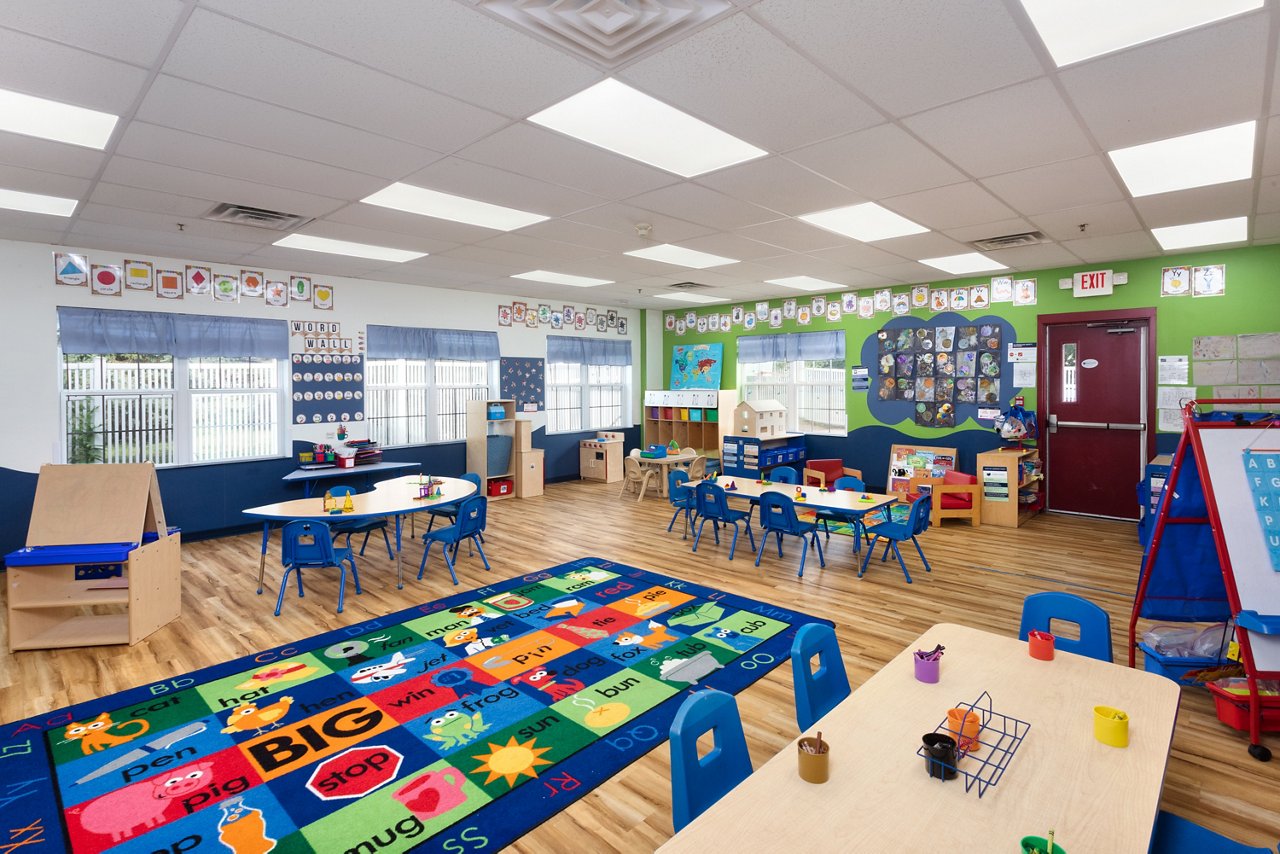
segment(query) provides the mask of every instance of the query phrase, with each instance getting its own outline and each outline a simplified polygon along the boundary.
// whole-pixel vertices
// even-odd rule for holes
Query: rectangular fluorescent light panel
[[[623,253],[629,256],[662,262],[673,265],[699,269],[735,263],[739,260],[697,251],[669,244],[663,244]]]
[[[1152,229],[1152,234],[1164,250],[1206,246],[1247,241],[1248,237],[1248,229],[1247,216]]]
[[[576,287],[591,287],[615,283],[612,281],[539,270],[513,275],[511,278],[565,285]]]
[[[429,253],[417,252],[300,234],[293,234],[276,241],[273,245],[282,247],[300,249],[377,260],[382,260],[400,263],[424,257]]]
[[[794,276],[771,280],[766,280],[766,283],[773,284],[804,291],[833,291],[840,290],[844,286],[809,276]]]
[[[78,200],[4,189],[0,189],[0,208],[19,211],[66,217],[70,217],[78,204]]]
[[[767,152],[613,79],[606,79],[530,117],[529,121],[616,153],[688,178],[764,156]]]
[[[1243,123],[1166,139],[1108,152],[1131,194],[1137,197],[1252,178],[1256,121]]]
[[[660,294],[654,295],[659,298],[676,301],[702,304],[724,302],[727,298],[718,298],[698,294],[684,293],[671,293],[669,294]]]
[[[505,207],[432,190],[408,184],[397,182],[361,200],[366,203],[426,216],[474,225],[506,232],[548,220],[547,216]]]
[[[1263,0],[1125,0],[1021,0],[1023,6],[1056,64],[1060,67],[1195,28],[1263,7]]]
[[[966,253],[956,255],[927,259],[922,259],[918,262],[952,274],[959,275],[996,270],[1007,269],[1007,267],[979,253]]]
[[[874,203],[869,202],[800,216],[801,220],[826,230],[865,242],[869,242],[902,236],[927,232],[928,229]]]
[[[100,150],[104,149],[118,120],[118,116],[7,90],[0,89],[0,130],[72,144]]]

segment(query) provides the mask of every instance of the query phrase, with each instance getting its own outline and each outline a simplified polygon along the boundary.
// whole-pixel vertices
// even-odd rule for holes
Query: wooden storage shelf
[[[98,588],[83,591],[77,594],[72,594],[59,598],[28,598],[14,604],[14,610],[34,610],[99,605],[127,605],[130,600],[128,588]]]
[[[466,464],[468,470],[479,475],[481,479],[480,494],[488,497],[490,501],[514,497],[514,488],[516,456],[520,451],[520,445],[529,437],[528,428],[517,428],[516,401],[507,399],[469,400],[466,412]],[[508,436],[511,444],[510,453],[502,472],[489,469],[489,436]],[[502,495],[489,495],[489,483],[496,480],[510,480],[512,484],[510,491]],[[489,418],[490,407],[502,409],[503,417]]]
[[[707,457],[718,457],[725,430],[731,427],[732,414],[736,399],[735,391],[696,390],[664,391],[645,391],[644,420],[644,443],[668,445],[674,440],[681,448],[690,448]]]
[[[1039,453],[1037,448],[1007,448],[977,454],[979,484],[982,488],[981,523],[1005,527],[1018,527],[1043,509],[1044,499],[1041,489],[1043,484],[1043,473],[1027,474],[1027,468],[1039,468]],[[1025,494],[1035,494],[1035,501],[1023,504],[1018,497]]]
[[[22,650],[64,648],[94,645],[125,644],[130,642],[129,613],[102,615],[82,615],[59,619],[43,630],[28,634],[21,641],[10,645],[14,651]]]

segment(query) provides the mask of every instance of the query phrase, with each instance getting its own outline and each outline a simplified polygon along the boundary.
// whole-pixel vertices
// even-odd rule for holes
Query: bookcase
[[[1037,448],[1005,448],[977,454],[977,468],[982,491],[981,519],[983,524],[1007,527],[1017,527],[1043,509],[1044,503],[1042,466]]]
[[[481,481],[481,493],[493,500],[512,497],[514,493],[514,479],[517,461],[515,457],[516,431],[516,402],[510,399],[468,401],[466,413],[466,448],[467,470],[479,474]],[[495,481],[509,481],[506,491],[496,491],[490,488]],[[489,417],[491,413],[500,417]]]
[[[737,393],[733,390],[688,389],[684,390],[646,390],[644,397],[644,444],[666,444],[674,440],[683,448],[691,448],[704,455],[712,457],[718,456],[723,438],[732,429],[732,415]]]

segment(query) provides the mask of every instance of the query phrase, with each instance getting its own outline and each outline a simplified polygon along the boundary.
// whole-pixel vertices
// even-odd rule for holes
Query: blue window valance
[[[60,343],[63,353],[97,355],[113,353],[132,353],[170,355],[178,358],[219,356],[233,358],[288,358],[288,328],[284,320],[137,311],[57,307]]]
[[[547,362],[552,363],[564,363],[590,365],[632,366],[631,342],[627,340],[612,340],[583,337],[555,336],[547,336]]]
[[[390,359],[394,358],[469,361],[494,361],[500,358],[498,336],[496,332],[371,325],[367,329],[367,351],[370,358]]]
[[[754,363],[780,361],[802,361],[843,360],[845,356],[845,336],[842,330],[750,336],[742,336],[737,339],[737,361],[741,363]]]

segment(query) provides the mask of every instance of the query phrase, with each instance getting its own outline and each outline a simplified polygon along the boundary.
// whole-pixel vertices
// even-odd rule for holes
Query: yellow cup
[[[1124,748],[1128,746],[1129,740],[1128,733],[1129,719],[1127,714],[1120,710],[1104,706],[1094,706],[1094,734],[1096,739],[1104,744],[1114,747]]]
[[[829,778],[829,742],[821,742],[821,752],[809,752],[818,749],[819,742],[814,738],[805,737],[799,740],[798,747],[799,774],[802,779],[810,783],[825,783]]]

